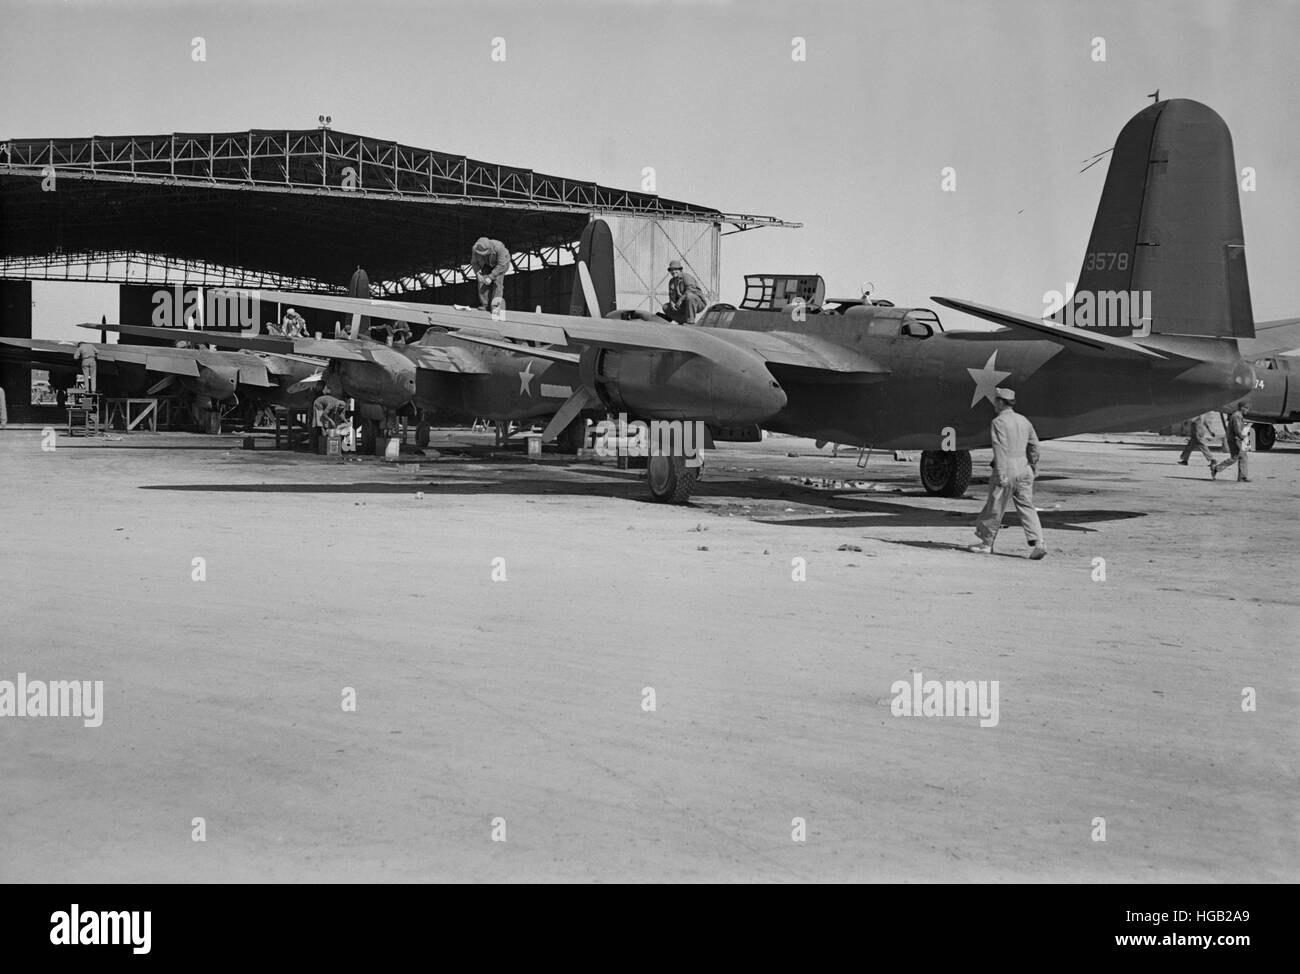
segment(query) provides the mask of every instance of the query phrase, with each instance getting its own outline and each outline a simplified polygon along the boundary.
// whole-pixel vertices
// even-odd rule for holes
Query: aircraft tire
[[[375,456],[379,439],[379,422],[374,420],[363,420],[360,428],[359,445],[357,452],[358,456]]]
[[[575,419],[558,434],[556,441],[556,450],[562,454],[577,454],[584,444],[586,436],[587,421],[585,417],[580,416]]]
[[[934,496],[955,497],[963,497],[969,485],[972,473],[972,464],[970,452],[963,450],[956,451],[923,451],[920,460],[920,473],[922,484],[927,493]]]
[[[677,456],[656,455],[648,458],[647,467],[647,482],[652,498],[660,503],[683,504],[688,501],[700,477],[702,466],[687,466],[685,457]]]
[[[1271,450],[1275,444],[1276,440],[1276,432],[1273,424],[1258,423],[1254,423],[1253,426],[1255,433],[1255,445],[1257,450],[1263,452]]]
[[[415,439],[415,446],[422,449],[428,447],[430,442],[430,425],[427,420],[421,418],[416,426]]]

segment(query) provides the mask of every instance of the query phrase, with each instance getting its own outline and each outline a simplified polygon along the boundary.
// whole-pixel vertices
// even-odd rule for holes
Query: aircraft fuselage
[[[477,417],[498,421],[539,419],[553,415],[580,385],[577,364],[461,341],[447,334],[430,331],[421,340],[422,345],[466,350],[489,371],[485,374],[462,374],[421,369],[417,381],[416,406],[430,412],[449,408]]]
[[[801,369],[771,367],[787,396],[786,406],[760,425],[773,431],[886,449],[967,450],[988,447],[995,387],[1015,389],[1018,410],[1032,420],[1041,439],[1084,433],[1156,428],[1223,405],[1250,392],[1254,379],[1250,366],[1239,358],[1233,343],[1221,339],[1153,336],[1144,344],[1203,360],[1192,365],[1183,358],[1137,360],[1043,339],[1009,337],[1007,332],[943,332],[926,337],[872,334],[872,314],[864,309],[860,314],[814,316],[794,327],[785,316],[776,315],[771,330],[818,336],[859,353],[889,368],[884,377],[819,372],[810,376]]]

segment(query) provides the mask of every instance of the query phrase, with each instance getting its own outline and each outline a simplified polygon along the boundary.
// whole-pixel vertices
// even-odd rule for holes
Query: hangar
[[[614,235],[617,306],[655,310],[667,290],[665,265],[676,256],[717,296],[721,235],[768,226],[799,226],[773,217],[737,213],[343,132],[324,126],[314,129],[74,138],[10,139],[0,145],[0,336],[30,337],[32,280],[111,282],[121,284],[118,314],[121,322],[147,323],[158,286],[242,286],[343,293],[355,268],[365,267],[375,296],[457,304],[476,300],[464,268],[474,240],[484,235],[500,239],[511,249],[515,272],[506,278],[507,306],[562,311],[568,307],[576,243],[586,222],[599,216],[609,224]],[[0,378],[7,390],[29,385],[24,366],[5,365]],[[18,422],[28,417],[23,403],[11,394],[11,413]],[[307,314],[312,330],[332,331],[332,322],[316,322]]]

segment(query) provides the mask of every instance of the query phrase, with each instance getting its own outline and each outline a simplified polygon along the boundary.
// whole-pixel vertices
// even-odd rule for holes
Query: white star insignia
[[[992,404],[995,398],[994,393],[1000,382],[1012,373],[1008,371],[1000,371],[995,369],[997,350],[995,350],[989,358],[983,369],[967,369],[975,383],[975,387],[970,406],[974,407],[981,399],[988,399]]]
[[[531,372],[532,363],[530,359],[524,370],[519,372],[520,385],[519,394],[531,396],[531,382],[535,377]]]

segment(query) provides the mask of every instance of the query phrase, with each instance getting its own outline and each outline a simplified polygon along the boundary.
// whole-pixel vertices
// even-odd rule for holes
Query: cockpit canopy
[[[825,283],[820,275],[799,275],[756,274],[745,276],[746,293],[739,307],[743,310],[772,311],[781,312],[794,303],[802,301],[809,310],[820,309],[825,300]]]
[[[809,329],[814,321],[822,321],[828,326],[837,321],[846,325],[855,320],[867,319],[863,333],[871,336],[925,338],[944,331],[936,312],[927,308],[898,308],[890,301],[865,295],[855,298],[826,298],[826,285],[821,275],[779,274],[754,274],[745,276],[745,295],[739,307],[719,302],[709,305],[697,320],[697,324],[707,327],[769,330],[772,326],[770,314],[790,315],[789,330],[798,331]],[[801,308],[803,314],[792,314]]]
[[[850,319],[862,315],[870,315],[865,331],[867,335],[878,337],[904,337],[927,338],[944,330],[936,313],[929,308],[915,308],[873,307],[868,310],[861,304],[846,309],[845,316]]]

